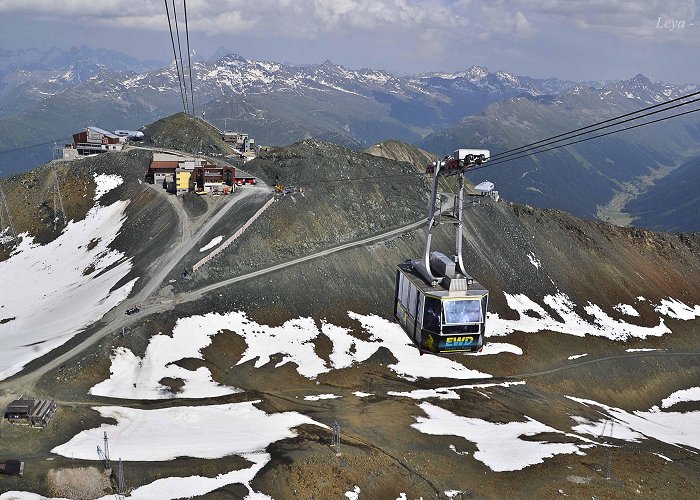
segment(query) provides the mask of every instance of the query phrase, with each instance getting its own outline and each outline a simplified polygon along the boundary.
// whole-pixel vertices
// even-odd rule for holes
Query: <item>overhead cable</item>
[[[518,154],[521,150],[536,147],[542,147],[555,139],[561,138],[562,141],[574,138],[572,137],[564,137],[575,133],[590,129],[594,129],[587,132],[592,132],[596,130],[600,130],[599,126],[607,123],[611,123],[621,119],[661,107],[669,105],[669,104],[700,95],[700,91],[681,96],[671,100],[649,106],[605,120],[582,127],[560,134],[512,149],[493,155],[493,159],[499,158],[503,156],[511,156],[511,154]],[[663,110],[657,111],[643,115],[646,116],[677,107],[687,105],[700,99],[700,98],[670,107]],[[643,118],[641,116],[636,118]],[[625,123],[624,121],[618,123]],[[578,134],[578,136],[585,134]],[[613,126],[615,124],[607,126]]]
[[[194,117],[195,111],[193,93],[193,84],[192,71],[191,56],[189,36],[188,23],[187,11],[186,0],[183,0],[185,22],[186,38],[187,46],[188,62],[190,85],[191,113]]]
[[[184,90],[185,113],[189,113],[189,107],[186,77],[185,79],[184,62],[182,56],[181,45],[181,41],[179,33],[179,27],[176,10],[175,1],[176,0],[172,0],[173,13],[176,33],[176,36],[178,40],[178,46],[180,65],[180,69],[182,73],[182,82]]]
[[[169,28],[171,41],[174,57],[181,96],[182,100],[183,110],[186,113],[185,99],[183,89],[183,83],[180,74],[178,59],[177,54],[175,47],[172,27],[171,20],[167,0],[164,0],[166,12]]]

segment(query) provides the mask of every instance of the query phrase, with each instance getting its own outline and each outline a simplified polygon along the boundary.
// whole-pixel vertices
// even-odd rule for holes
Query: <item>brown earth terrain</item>
[[[253,480],[252,488],[276,498],[343,498],[358,485],[361,498],[444,498],[448,490],[460,491],[456,498],[537,497],[618,498],[638,495],[653,498],[692,498],[700,495],[700,463],[695,449],[650,439],[634,442],[588,435],[596,443],[581,454],[560,454],[518,471],[495,472],[474,457],[477,445],[461,437],[426,435],[411,427],[424,413],[416,399],[387,394],[487,382],[525,382],[518,385],[454,389],[459,399],[423,399],[460,416],[500,423],[533,419],[570,434],[575,415],[597,421],[603,415],[595,406],[585,407],[565,397],[574,395],[630,411],[646,411],[676,390],[697,386],[700,379],[700,341],[697,321],[663,318],[672,334],[624,341],[543,331],[488,338],[521,347],[523,355],[505,353],[487,356],[439,355],[493,377],[475,382],[424,376],[413,381],[395,374],[396,355],[382,346],[367,361],[306,378],[278,354],[257,369],[254,360],[237,364],[248,345],[238,332],[224,330],[215,335],[200,360],[189,358],[176,363],[191,370],[206,366],[216,382],[244,390],[228,396],[198,399],[126,400],[88,395],[89,388],[110,376],[110,355],[121,346],[142,357],[151,338],[158,333],[170,335],[179,317],[240,310],[260,325],[277,326],[297,317],[311,317],[320,329],[322,320],[351,330],[355,338],[370,339],[348,312],[392,318],[395,265],[421,252],[423,229],[419,225],[382,238],[389,230],[408,227],[424,218],[427,184],[416,175],[408,151],[398,162],[308,140],[262,156],[246,167],[272,185],[275,181],[304,188],[301,192],[281,197],[233,245],[193,276],[181,277],[181,268],[189,266],[213,236],[230,234],[272,195],[269,191],[239,192],[229,212],[222,212],[228,205],[203,205],[194,199],[170,197],[133,179],[105,197],[133,199],[117,246],[135,259],[134,273],[143,283],[133,292],[142,306],[141,314],[126,317],[123,312],[134,296],[68,344],[0,384],[0,404],[28,389],[37,397],[55,397],[60,405],[56,416],[43,431],[0,423],[2,454],[26,461],[25,478],[0,477],[0,492],[19,490],[58,495],[57,477],[73,488],[76,482],[64,479],[86,467],[101,470],[99,461],[73,460],[49,452],[81,431],[107,422],[92,407],[114,405],[148,409],[261,400],[257,407],[269,413],[294,410],[328,426],[341,423],[341,449],[331,448],[331,432],[313,425],[299,426],[296,437],[272,443],[267,450],[273,458]],[[583,306],[596,304],[612,318],[641,326],[657,326],[660,318],[653,305],[670,296],[689,305],[700,304],[700,235],[661,233],[578,219],[563,212],[482,199],[465,207],[465,262],[471,274],[491,291],[490,311],[510,320],[518,317],[507,305],[506,294],[523,294],[539,304],[547,294],[566,293],[581,318],[594,322]],[[132,489],[164,477],[201,475],[208,477],[249,466],[236,455],[212,460],[183,457],[165,462],[125,462],[125,480]],[[552,433],[523,439],[587,445],[580,435]],[[249,491],[238,483],[209,492],[205,498],[241,498]],[[85,192],[92,190],[88,159],[70,172]],[[329,365],[333,345],[323,333],[313,340],[314,352]],[[36,215],[25,214],[27,231],[49,234],[50,224]],[[444,226],[437,227],[434,248],[449,252],[454,242]],[[7,198],[20,213],[23,178],[16,178]],[[154,268],[150,263],[166,250],[173,256],[171,267]],[[641,317],[629,318],[612,307],[619,303],[635,305]],[[700,411],[698,402],[677,403],[671,411]],[[337,246],[374,235],[376,240],[332,252]],[[140,172],[147,152],[128,154]],[[304,400],[305,395],[336,394],[338,399]],[[183,381],[172,379],[162,381],[176,394]],[[70,210],[88,210],[76,196]],[[97,497],[88,486],[74,496]],[[659,351],[626,352],[630,348],[653,348]],[[201,230],[218,212],[225,215]],[[250,275],[277,265],[273,273]],[[40,205],[38,194],[26,207]],[[372,394],[360,399],[354,391]]]

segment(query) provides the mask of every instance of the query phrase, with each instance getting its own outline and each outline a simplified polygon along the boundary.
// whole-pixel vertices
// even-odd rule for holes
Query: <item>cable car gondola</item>
[[[464,174],[469,168],[487,161],[490,155],[489,150],[459,149],[450,157],[435,162],[426,170],[433,175],[432,191],[428,209],[428,220],[423,254],[420,259],[408,260],[397,266],[395,290],[394,317],[419,349],[434,352],[478,352],[483,348],[488,300],[488,291],[465,272],[462,256],[462,221]],[[437,224],[447,222],[455,225],[456,240],[455,253],[451,258],[440,252],[431,252],[432,231]],[[454,198],[451,214],[443,215],[436,205],[440,176],[458,176],[458,186]]]

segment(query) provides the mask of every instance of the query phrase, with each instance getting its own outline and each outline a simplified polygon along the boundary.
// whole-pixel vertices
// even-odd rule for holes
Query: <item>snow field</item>
[[[350,317],[360,322],[362,327],[371,337],[366,341],[353,336],[349,330],[323,321],[320,329],[312,318],[299,318],[290,320],[278,327],[262,325],[248,319],[245,313],[238,311],[225,314],[212,313],[179,319],[171,336],[157,335],[152,338],[143,358],[139,358],[126,348],[118,348],[113,352],[110,378],[92,387],[90,393],[95,395],[133,399],[201,398],[236,393],[239,389],[221,386],[214,382],[208,369],[201,367],[195,371],[187,370],[172,363],[184,358],[202,359],[201,350],[210,344],[212,336],[226,329],[242,337],[248,345],[236,365],[253,361],[256,368],[266,365],[274,355],[281,354],[282,358],[274,367],[279,367],[290,362],[295,364],[300,375],[312,379],[333,369],[347,368],[366,360],[381,347],[389,349],[399,362],[388,367],[404,379],[413,380],[418,378],[443,377],[458,379],[489,378],[490,375],[469,369],[451,359],[434,356],[422,356],[399,326],[376,316],[364,316],[349,312]],[[328,337],[333,345],[329,366],[315,353],[314,341],[321,335]],[[178,378],[184,382],[183,390],[175,395],[158,382],[164,377]],[[516,352],[518,347],[508,344],[495,344],[494,351]]]
[[[0,274],[4,283],[20,284],[31,281],[31,286],[4,286],[0,288],[0,320],[15,318],[0,325],[0,336],[3,340],[3,348],[0,352],[0,380],[19,372],[28,362],[47,353],[66,342],[89,325],[100,319],[106,312],[128,297],[137,278],[110,293],[110,291],[132,268],[131,261],[121,252],[108,248],[119,232],[125,220],[124,212],[129,202],[119,201],[107,206],[95,205],[80,222],[70,221],[58,237],[46,245],[35,244],[32,238],[24,233],[18,246],[7,260],[0,262]]]
[[[497,313],[488,313],[488,334],[492,336],[504,336],[516,331],[531,333],[542,331],[551,331],[578,336],[593,335],[619,341],[625,341],[631,338],[639,338],[644,339],[650,336],[661,336],[672,331],[664,324],[664,319],[660,317],[658,325],[649,327],[636,325],[612,318],[597,305],[589,303],[584,307],[585,312],[594,318],[593,322],[587,321],[574,311],[575,305],[565,293],[544,296],[543,302],[560,316],[561,320],[555,318],[540,305],[523,294],[505,294],[508,306],[519,314],[520,318],[516,320],[501,319]],[[700,305],[693,308],[674,299],[664,300],[655,309],[662,315],[677,319],[690,320],[700,316]],[[630,316],[640,315],[631,305],[617,304],[614,309]]]
[[[680,446],[689,446],[700,450],[700,411],[696,411],[684,413],[670,412],[662,412],[656,406],[647,411],[636,411],[632,413],[594,401],[575,397],[566,396],[570,399],[586,406],[600,408],[609,416],[608,420],[614,420],[613,436],[619,439],[635,442],[645,437],[652,438],[665,443]],[[601,431],[606,419],[597,422],[593,422],[576,416],[575,420],[580,423],[574,430],[596,436],[601,435]]]
[[[521,470],[528,466],[543,462],[547,458],[560,454],[584,454],[577,445],[570,443],[550,443],[542,441],[524,440],[520,436],[530,437],[542,433],[564,433],[526,416],[526,421],[522,422],[494,423],[476,418],[462,417],[425,401],[419,405],[427,416],[416,416],[416,422],[411,426],[424,434],[435,435],[450,435],[459,436],[475,444],[477,449],[473,456],[495,472]]]
[[[200,316],[179,319],[173,329],[172,336],[160,334],[151,338],[143,358],[138,357],[125,347],[120,347],[114,350],[111,356],[110,378],[92,387],[89,392],[94,395],[131,399],[142,399],[195,398],[214,397],[241,392],[240,389],[220,385],[214,381],[208,368],[202,366],[193,371],[177,366],[175,362],[184,358],[204,359],[201,350],[210,345],[211,339],[219,330],[211,327],[208,318]],[[181,380],[185,383],[178,393],[173,394],[169,388],[158,383],[164,376]]]
[[[96,446],[102,442],[104,431],[108,435],[111,455],[127,461],[169,461],[181,456],[208,459],[213,459],[231,455],[241,455],[263,452],[270,443],[296,436],[292,428],[302,424],[312,424],[325,428],[327,427],[299,413],[291,412],[268,414],[254,406],[258,401],[205,406],[183,406],[151,410],[146,410],[113,406],[94,407],[103,418],[116,420],[117,424],[103,424],[97,428],[82,431],[66,443],[55,447],[51,452],[67,457],[88,460],[96,460]]]
[[[96,446],[102,442],[103,433],[107,432],[112,456],[118,456],[125,461],[168,461],[180,456],[208,459],[213,459],[231,455],[239,455],[252,463],[251,467],[222,474],[212,478],[197,476],[163,478],[138,488],[131,493],[131,498],[146,499],[165,499],[189,497],[203,495],[228,484],[242,483],[249,489],[249,498],[270,498],[251,489],[250,482],[272,457],[264,451],[271,443],[296,436],[294,427],[304,424],[315,425],[327,429],[324,425],[296,412],[268,414],[254,406],[258,401],[207,406],[187,406],[150,410],[110,406],[93,408],[104,418],[115,419],[117,424],[103,424],[98,428],[82,431],[65,444],[55,447],[52,452],[63,456],[89,460],[96,460]]]

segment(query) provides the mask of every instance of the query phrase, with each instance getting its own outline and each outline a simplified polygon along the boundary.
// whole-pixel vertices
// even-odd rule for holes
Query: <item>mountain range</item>
[[[698,86],[652,82],[642,75],[620,82],[575,82],[553,78],[539,79],[474,66],[455,73],[440,72],[401,76],[375,69],[349,69],[329,61],[314,65],[298,65],[252,60],[219,50],[213,60],[193,59],[195,113],[221,128],[247,132],[262,145],[284,145],[306,138],[324,140],[360,150],[386,139],[397,139],[418,145],[440,157],[459,147],[485,147],[496,153],[696,91]],[[0,73],[0,175],[14,174],[51,158],[51,142],[60,143],[85,125],[132,129],[183,109],[175,65],[155,68],[109,52],[82,48],[69,53],[10,53]],[[562,209],[584,217],[645,222],[648,218],[607,207],[615,197],[650,177],[656,179],[699,156],[700,122],[691,116],[512,161],[475,173],[474,180],[491,179],[510,200]],[[667,199],[659,211],[665,215],[654,223],[657,229],[700,230],[698,217],[687,219]],[[634,190],[636,200],[645,197],[648,184]],[[694,194],[685,190],[681,196],[691,196],[682,205],[693,204]]]

